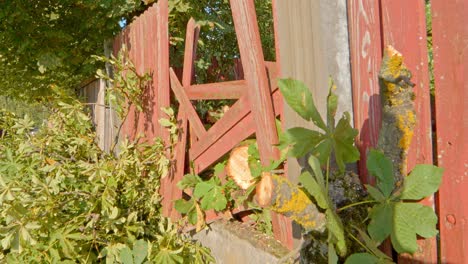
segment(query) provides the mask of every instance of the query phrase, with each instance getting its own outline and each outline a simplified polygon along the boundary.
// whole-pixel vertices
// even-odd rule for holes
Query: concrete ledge
[[[290,252],[273,238],[255,230],[253,227],[239,222],[218,221],[210,225],[210,227],[194,235],[194,239],[198,240],[205,246],[210,248],[217,263],[234,264],[255,264],[259,263],[266,264],[273,264],[280,263],[282,258]]]

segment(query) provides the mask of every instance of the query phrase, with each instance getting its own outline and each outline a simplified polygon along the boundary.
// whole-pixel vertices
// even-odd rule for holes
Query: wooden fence
[[[440,244],[440,252],[438,252],[436,238],[419,241],[420,249],[411,260],[426,263],[468,263],[468,231],[467,220],[468,206],[460,202],[466,198],[463,191],[468,189],[467,168],[468,146],[465,139],[468,126],[467,108],[463,104],[467,99],[468,88],[465,79],[468,73],[465,66],[467,61],[468,31],[465,16],[467,9],[466,1],[432,0],[432,45],[434,54],[435,94],[435,116],[431,116],[430,87],[426,25],[425,0],[348,0],[349,20],[355,127],[360,129],[359,144],[363,161],[367,148],[375,146],[380,126],[380,101],[377,74],[383,47],[391,44],[404,55],[406,64],[413,74],[413,80],[416,84],[415,91],[415,106],[418,120],[408,158],[408,169],[419,163],[435,163],[445,169],[442,185],[436,198],[430,197],[420,202],[427,205],[434,206],[439,216]],[[360,167],[361,174],[365,175],[364,161]],[[436,123],[433,131],[432,122]],[[364,177],[365,182],[371,180]]]
[[[436,163],[445,169],[442,187],[437,195],[420,202],[434,207],[439,216],[440,248],[438,252],[436,238],[420,241],[420,250],[412,257],[405,256],[400,262],[417,261],[424,263],[468,263],[468,253],[467,204],[462,202],[465,198],[464,191],[468,190],[467,169],[468,146],[465,140],[468,124],[468,114],[463,102],[467,100],[468,88],[464,78],[468,75],[466,67],[467,57],[466,53],[468,30],[465,15],[467,10],[466,1],[454,0],[432,0],[434,69],[435,77],[435,114],[431,112],[428,54],[424,0],[347,0],[355,127],[361,131],[357,142],[364,161],[367,149],[376,145],[380,124],[380,101],[377,75],[384,45],[392,45],[403,54],[415,82],[417,125],[408,160],[409,170],[417,163]],[[180,126],[179,141],[175,149],[175,167],[172,175],[164,180],[161,190],[165,215],[178,217],[172,206],[174,201],[183,195],[175,185],[187,171],[188,160],[193,160],[197,174],[207,169],[240,142],[255,133],[258,141],[262,162],[266,164],[279,156],[272,147],[278,140],[275,125],[275,116],[282,115],[282,99],[276,86],[276,80],[279,64],[264,61],[253,0],[230,0],[245,79],[220,83],[192,84],[199,28],[193,19],[187,24],[184,64],[180,80],[169,66],[168,0],[160,0],[134,21],[115,39],[114,46],[115,54],[124,43],[128,48],[131,59],[140,73],[151,72],[153,82],[145,95],[148,110],[139,115],[133,111],[125,122],[123,133],[130,138],[143,131],[150,141],[155,135],[167,140],[169,134],[157,123],[164,115],[160,108],[169,106],[171,90],[180,105],[177,119]],[[206,131],[190,100],[209,100],[213,99],[237,99],[225,116]],[[274,235],[288,247],[292,248],[292,233],[290,220],[281,216],[273,215]],[[366,175],[364,164],[360,163],[360,171],[363,181],[372,181]],[[213,220],[216,216],[212,211],[207,217]],[[280,23],[275,16],[275,26]],[[273,0],[274,9],[277,3]]]

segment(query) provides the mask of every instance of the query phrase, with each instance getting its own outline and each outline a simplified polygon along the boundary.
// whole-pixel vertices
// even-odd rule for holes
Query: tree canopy
[[[144,8],[142,2],[137,0],[54,0],[40,1],[18,0],[9,0],[0,2],[0,63],[0,94],[28,98],[44,95],[52,83],[65,87],[72,87],[81,81],[92,76],[95,70],[95,62],[91,59],[91,55],[102,53],[104,40],[110,38],[120,30],[118,21],[126,17],[130,18],[136,13]]]
[[[132,19],[150,6],[155,0],[49,0],[41,1],[19,0],[0,1],[0,70],[0,95],[15,97],[21,99],[38,99],[48,95],[51,84],[71,90],[80,83],[94,76],[96,69],[101,66],[90,55],[102,55],[105,40],[111,39],[121,31],[120,21],[131,23]],[[195,18],[202,27],[197,65],[200,81],[215,81],[213,76],[206,75],[206,70],[212,61],[216,61],[218,65],[213,75],[228,71],[233,58],[239,57],[236,39],[229,2],[225,0],[169,0],[170,17],[169,26],[171,45],[171,65],[178,66],[182,63],[186,23],[190,17]],[[271,10],[271,0],[255,1],[266,59],[270,60],[274,59],[274,51]]]

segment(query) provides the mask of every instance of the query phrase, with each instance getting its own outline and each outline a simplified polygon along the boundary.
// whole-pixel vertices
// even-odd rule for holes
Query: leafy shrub
[[[0,259],[13,263],[99,262],[141,263],[145,260],[161,263],[200,263],[211,260],[208,250],[194,243],[178,232],[176,227],[160,215],[160,179],[168,172],[169,161],[164,154],[166,148],[160,139],[156,139],[153,144],[140,143],[125,141],[120,148],[119,157],[103,152],[94,142],[95,135],[89,118],[78,101],[68,99],[59,101],[54,107],[47,126],[42,127],[38,134],[33,136],[29,132],[33,124],[27,116],[21,120],[3,110],[0,119],[2,133],[0,143],[0,230],[1,248]]]

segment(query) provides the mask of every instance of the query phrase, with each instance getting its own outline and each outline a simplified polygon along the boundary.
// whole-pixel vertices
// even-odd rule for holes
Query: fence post
[[[253,0],[230,0],[235,28],[236,30],[245,78],[247,83],[250,105],[256,127],[256,132],[260,155],[263,165],[267,165],[273,160],[279,158],[279,152],[272,146],[278,143],[278,137],[276,127],[271,93],[268,80],[260,38],[259,29]],[[283,216],[273,214],[272,219],[275,236],[278,239],[288,248],[292,248],[292,233],[290,220]]]
[[[361,158],[359,162],[359,171],[361,179],[364,183],[373,183],[373,179],[367,175],[366,160],[366,154],[369,148],[376,146],[381,124],[381,113],[380,94],[377,74],[379,71],[382,54],[382,47],[379,0],[348,0],[348,11],[350,43],[351,68],[354,112],[354,127],[359,130],[359,135],[356,142],[361,154]]]
[[[468,41],[467,12],[468,6],[466,1],[460,1],[432,0],[432,24],[434,59],[435,91],[436,124],[437,142],[437,161],[439,166],[445,169],[441,187],[439,191],[438,202],[440,237],[440,259],[442,263],[468,263],[468,205],[467,201],[468,179],[467,165],[468,153],[468,112],[466,104],[468,100],[468,54],[467,49]]]
[[[428,64],[428,53],[426,31],[425,6],[425,0],[419,0],[411,1],[403,0],[381,0],[382,20],[382,33],[384,46],[388,45],[392,45],[403,55],[405,63],[412,73],[412,80],[416,85],[413,89],[415,96],[414,106],[416,111],[416,126],[414,130],[414,135],[408,152],[407,167],[409,172],[416,164],[432,164],[433,160],[432,149],[431,122],[429,73]],[[414,255],[405,254],[399,257],[399,263],[410,263],[414,261],[419,261],[423,263],[437,263],[437,252],[436,238],[422,239],[418,241],[419,249]],[[434,197],[430,196],[420,203],[429,206],[434,207]]]

